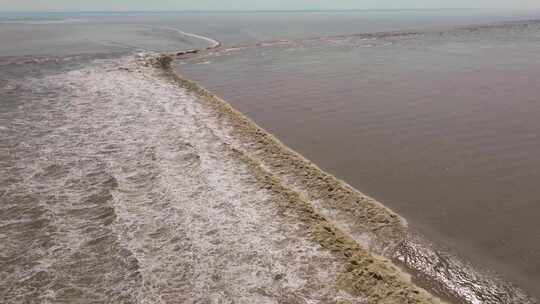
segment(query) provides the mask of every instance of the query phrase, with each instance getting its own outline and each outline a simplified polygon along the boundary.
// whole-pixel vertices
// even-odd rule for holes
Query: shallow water
[[[0,190],[2,204],[0,261],[8,283],[1,283],[3,296],[11,291],[11,303],[23,299],[52,302],[77,298],[131,302],[151,299],[156,291],[142,285],[140,269],[152,265],[170,279],[168,284],[153,281],[158,290],[189,288],[176,281],[178,273],[170,272],[168,251],[153,251],[154,237],[129,232],[159,230],[152,218],[163,218],[166,214],[154,209],[150,215],[137,209],[153,203],[157,196],[173,193],[184,184],[174,178],[175,166],[167,158],[180,143],[174,136],[180,127],[173,120],[153,130],[146,130],[143,118],[157,124],[163,117],[174,118],[175,98],[185,98],[150,78],[123,79],[116,71],[127,54],[150,50],[169,52],[207,47],[210,41],[179,33],[187,31],[219,40],[225,46],[202,57],[180,63],[180,72],[210,88],[300,153],[405,216],[412,227],[478,265],[497,272],[533,294],[540,295],[539,235],[536,180],[540,171],[536,88],[540,59],[536,52],[540,39],[539,23],[534,22],[453,30],[453,26],[519,19],[534,19],[531,12],[420,12],[165,14],[78,14],[0,15],[0,166],[3,172]],[[181,222],[183,215],[165,205],[173,224]],[[108,272],[108,279],[100,282],[97,275],[73,279],[87,273]],[[154,110],[147,103],[151,96],[166,103]],[[350,35],[405,30],[407,34]],[[170,178],[160,185],[151,183],[156,174]],[[128,211],[121,201],[139,202],[140,206]],[[164,159],[153,159],[154,145],[164,153]],[[156,264],[135,262],[154,254]],[[176,239],[167,233],[157,243]],[[130,290],[142,290],[136,300]]]

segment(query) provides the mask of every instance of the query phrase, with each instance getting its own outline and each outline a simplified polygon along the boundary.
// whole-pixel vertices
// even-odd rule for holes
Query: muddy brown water
[[[145,73],[138,75],[124,60],[149,51],[174,52],[205,48],[213,38],[224,44],[221,49],[179,64],[180,71],[222,96],[298,152],[406,217],[412,227],[433,241],[506,278],[531,293],[538,295],[539,275],[537,205],[539,105],[537,100],[539,27],[537,21],[456,29],[451,26],[533,18],[531,13],[462,11],[441,11],[238,13],[82,14],[0,14],[0,256],[0,303],[88,301],[153,302],[167,291],[172,299],[191,290],[196,297],[206,297],[205,285],[193,286],[183,275],[196,274],[193,259],[176,254],[176,247],[190,248],[181,225],[187,223],[181,202],[201,206],[205,197],[183,177],[196,157],[181,138],[186,126],[198,127],[177,119],[186,100],[175,85],[165,85],[164,80]],[[474,298],[491,297],[486,303],[521,303],[525,301],[498,301],[520,293],[504,284],[487,292],[481,286]],[[408,246],[410,261],[423,263],[429,255],[430,246]],[[198,201],[177,201],[183,185],[197,197]],[[436,275],[447,271],[455,260],[434,258],[444,264]],[[474,276],[455,281],[471,286],[480,286]],[[468,268],[459,268],[453,275],[461,276]],[[213,178],[218,170],[202,170]],[[239,44],[248,48],[225,51]],[[407,36],[387,31],[407,31]],[[203,217],[200,228],[209,228]],[[220,239],[218,233],[207,237]],[[251,222],[257,218],[241,217]]]
[[[420,33],[416,36],[378,39],[342,38],[313,42],[296,41],[282,45],[221,52],[180,63],[177,68],[183,75],[200,83],[229,102],[290,146],[328,171],[382,202],[408,219],[411,227],[464,258],[517,284],[536,296],[540,296],[540,186],[540,101],[537,93],[540,80],[540,56],[536,51],[540,45],[540,28],[536,22]]]

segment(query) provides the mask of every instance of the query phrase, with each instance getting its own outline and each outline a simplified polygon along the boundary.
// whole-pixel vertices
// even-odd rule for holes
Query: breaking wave
[[[314,218],[327,220],[326,226],[308,228],[309,233],[320,237],[319,227],[327,241],[342,233],[354,241],[359,253],[363,248],[406,266],[422,284],[442,296],[464,303],[537,303],[520,290],[498,278],[488,276],[408,231],[405,221],[373,199],[365,196],[284,146],[279,141],[199,85],[176,75],[171,76],[181,84],[165,80],[161,72],[144,67],[148,54],[137,57],[96,61],[85,68],[4,85],[32,101],[9,113],[0,114],[2,129],[0,165],[3,169],[0,192],[0,231],[4,245],[0,250],[0,295],[11,303],[31,299],[65,301],[81,300],[124,303],[165,301],[187,296],[193,302],[224,298],[258,301],[272,296],[283,301],[318,300],[352,300],[332,288],[333,275],[340,273],[340,260],[301,236],[305,223],[276,220],[276,214],[292,212],[290,206],[271,207],[271,190],[307,203],[305,213]],[[309,38],[318,41],[352,38],[381,39],[417,36],[417,31]],[[253,167],[230,155],[241,154],[256,164],[260,174],[273,180],[262,186],[252,176]],[[219,48],[222,43],[211,38],[171,28],[161,28],[208,42],[210,48]],[[255,47],[290,43],[286,40],[258,43]],[[26,64],[42,64],[52,59],[31,58]],[[315,269],[290,260],[291,256],[319,267]],[[208,112],[194,99],[200,96],[213,111]],[[341,249],[339,242],[328,244],[317,240],[335,250]],[[481,30],[487,27],[457,29],[466,31]],[[512,26],[538,25],[533,21]],[[380,280],[376,272],[369,280]],[[246,242],[248,235],[256,236]]]

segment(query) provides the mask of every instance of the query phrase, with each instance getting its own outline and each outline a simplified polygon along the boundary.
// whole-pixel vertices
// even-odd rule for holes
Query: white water
[[[209,43],[209,48],[214,48],[220,46],[221,44],[220,42],[216,40],[209,37],[204,36],[192,33],[185,32],[179,29],[170,27],[153,27],[151,28],[173,31],[185,36],[194,38],[199,39],[205,41]]]
[[[100,61],[75,71],[26,80],[20,87],[21,94],[36,101],[22,106],[12,115],[21,117],[8,126],[9,140],[23,140],[1,155],[8,155],[0,205],[0,237],[3,245],[0,249],[0,295],[5,303],[20,303],[25,301],[83,303],[95,301],[122,303],[321,303],[349,300],[359,304],[363,301],[338,290],[334,281],[344,266],[339,258],[307,239],[299,222],[278,216],[271,193],[259,184],[246,165],[235,157],[225,138],[215,134],[215,119],[185,90],[130,57],[117,61]]]

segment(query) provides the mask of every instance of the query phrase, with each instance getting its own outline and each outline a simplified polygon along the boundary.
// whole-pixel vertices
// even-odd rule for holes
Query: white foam
[[[209,37],[204,36],[192,33],[185,32],[179,29],[170,27],[158,27],[152,26],[152,28],[159,29],[168,30],[176,32],[184,36],[190,37],[202,40],[208,42],[211,48],[214,48],[220,46],[221,44],[220,42],[216,40]]]
[[[110,256],[126,249],[136,260],[141,282],[125,281],[99,287],[113,290],[113,294],[127,294],[139,303],[161,303],[182,299],[184,303],[214,302],[256,303],[275,303],[297,301],[305,303],[317,303],[354,298],[338,290],[335,281],[343,266],[340,259],[304,237],[299,222],[279,216],[272,195],[257,182],[249,168],[231,152],[227,135],[217,131],[218,124],[212,113],[206,110],[190,93],[160,75],[160,71],[139,64],[147,55],[141,54],[135,58],[125,58],[119,61],[102,60],[85,68],[28,82],[28,87],[52,89],[60,95],[58,106],[50,114],[61,111],[66,123],[47,136],[52,144],[42,151],[44,159],[67,146],[71,156],[89,160],[86,166],[97,164],[117,181],[118,189],[112,190],[112,204],[116,216],[111,232],[120,251],[111,250]],[[71,218],[62,216],[62,211],[73,207],[68,205],[87,193],[71,192],[69,201],[52,207],[62,232],[57,235],[66,250],[78,251],[86,241],[76,229],[70,229]],[[82,179],[88,170],[83,167],[73,169],[63,182]],[[41,265],[63,264],[57,260],[42,260]],[[119,269],[112,268],[103,277],[114,277]],[[50,293],[45,296],[54,300],[56,294]],[[28,170],[32,172],[41,170],[39,166]],[[94,292],[91,285],[87,292]]]

